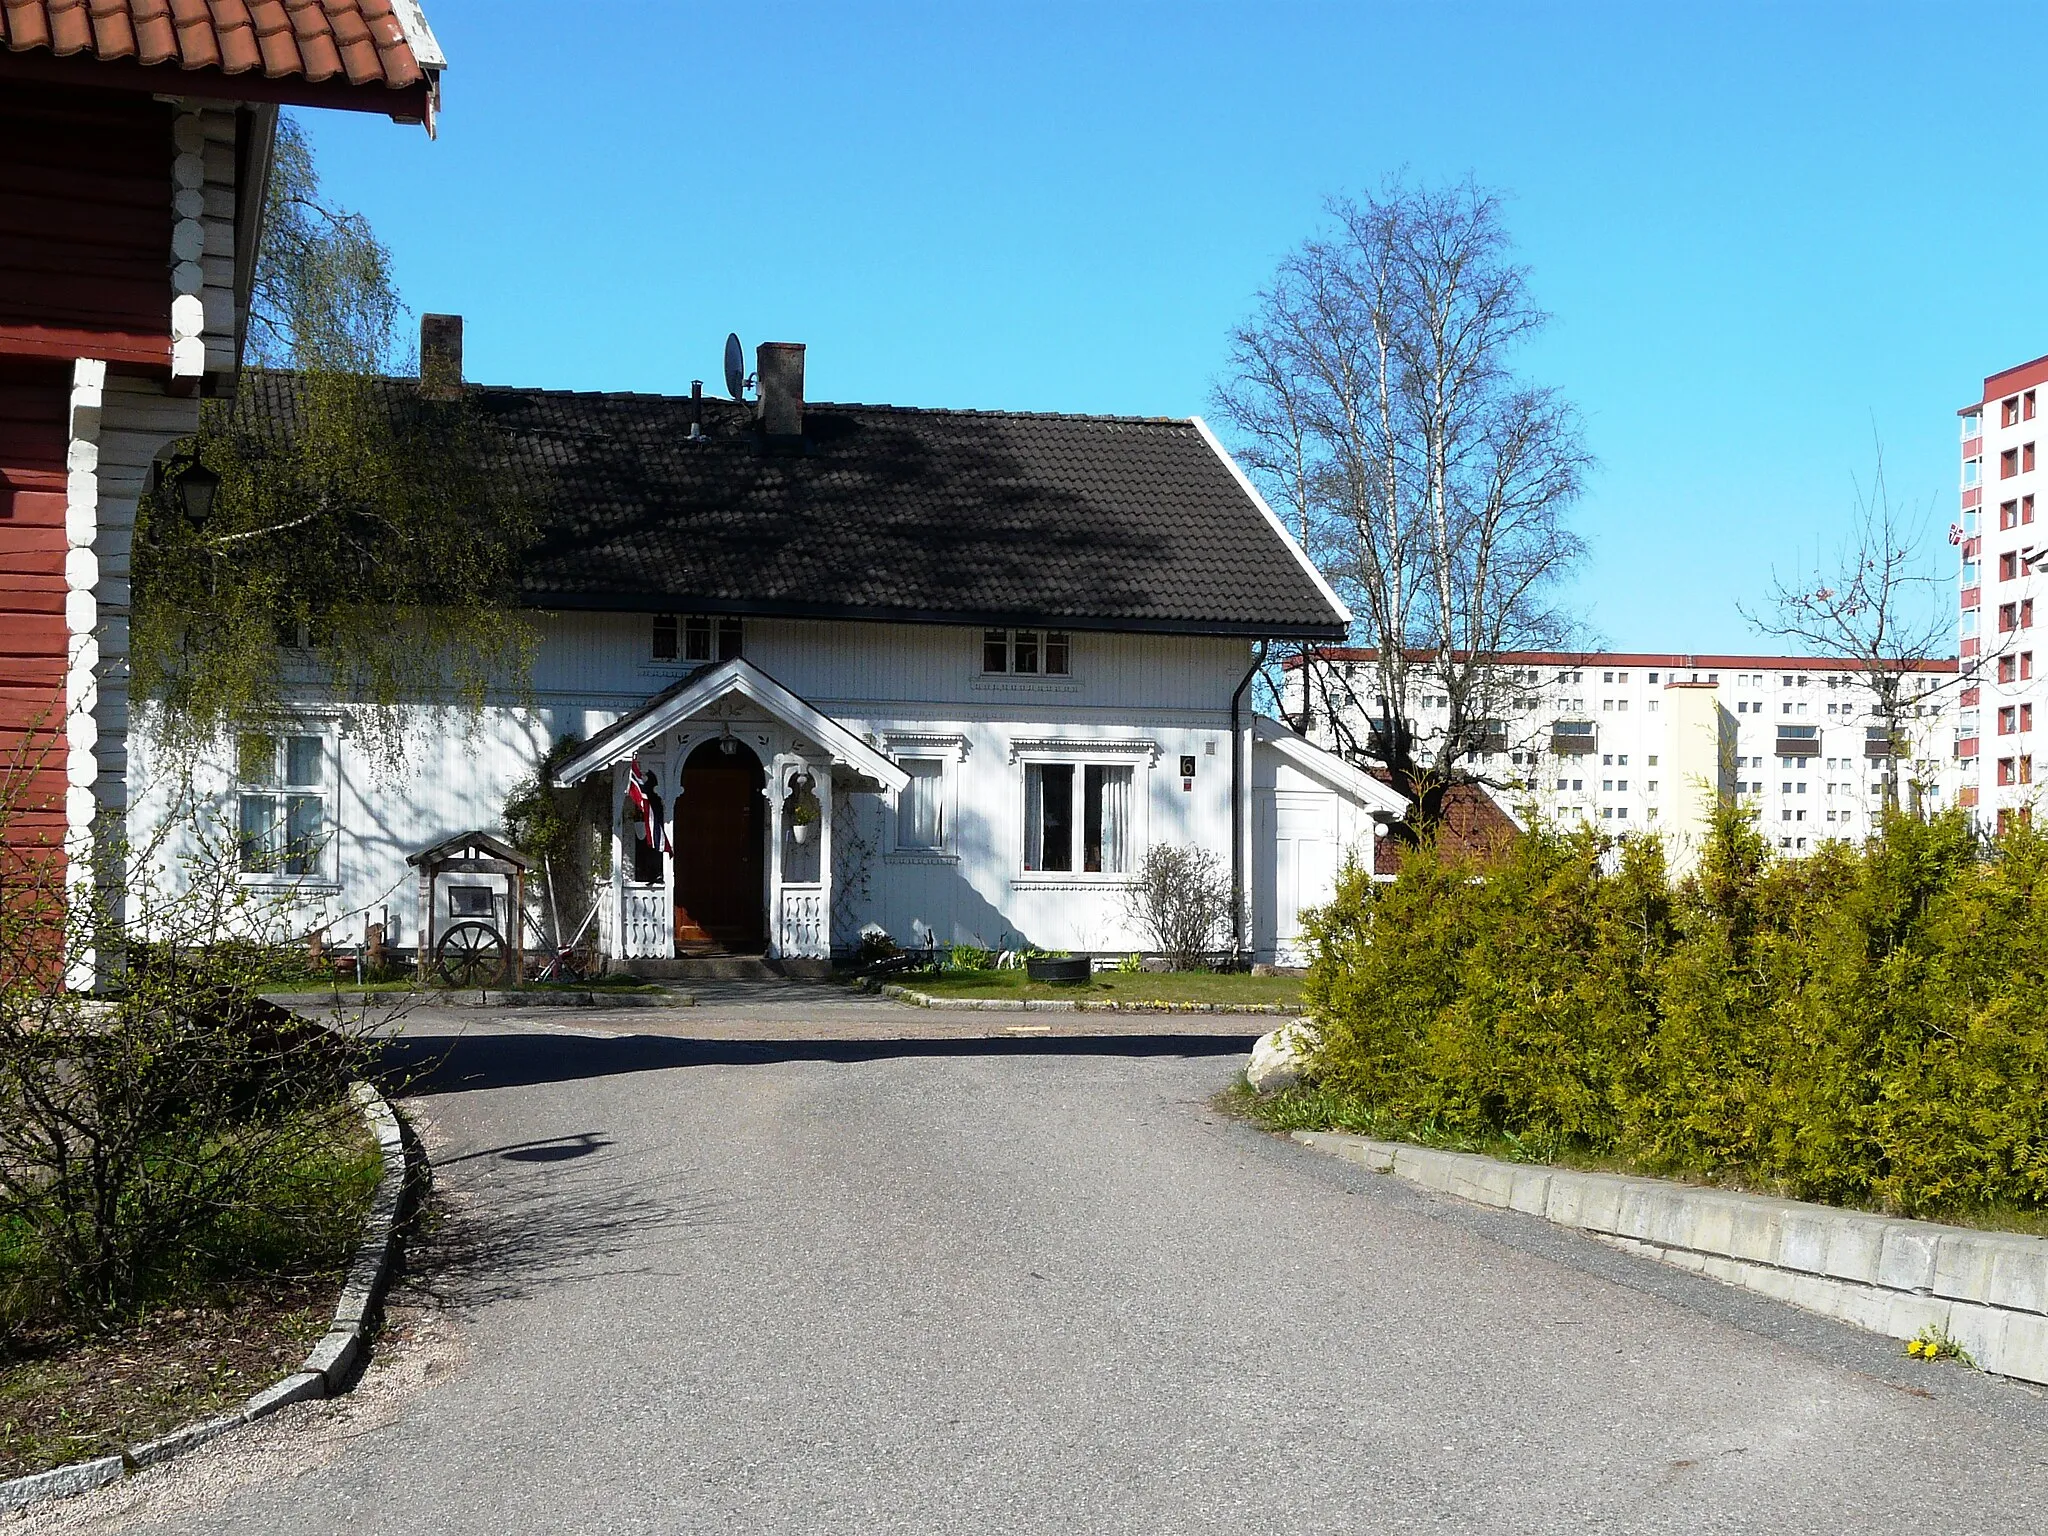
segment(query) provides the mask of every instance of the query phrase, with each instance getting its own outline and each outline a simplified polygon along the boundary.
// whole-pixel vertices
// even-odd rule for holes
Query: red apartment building
[[[1977,807],[1980,822],[1996,830],[2030,809],[2035,799],[2035,713],[2042,706],[2042,725],[2048,728],[2048,700],[2043,699],[2041,670],[2048,662],[2048,594],[2038,573],[2048,569],[2048,523],[2038,520],[2044,396],[2048,398],[2048,356],[1987,377],[1980,400],[1961,408],[1961,514],[1950,535],[1960,548],[1960,659],[1966,675],[1957,735],[1963,803]]]

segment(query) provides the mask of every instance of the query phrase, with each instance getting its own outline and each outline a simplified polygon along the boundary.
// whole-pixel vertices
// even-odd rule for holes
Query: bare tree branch
[[[1808,655],[1845,658],[1857,663],[1872,694],[1872,719],[1886,736],[1881,799],[1887,812],[1901,808],[1900,757],[1911,756],[1913,742],[1908,721],[1929,695],[1975,677],[1989,656],[1981,656],[1954,674],[1931,672],[1927,664],[1952,654],[1956,627],[1945,580],[1931,572],[1925,552],[1928,512],[1901,508],[1891,499],[1880,442],[1869,487],[1857,483],[1851,525],[1831,561],[1817,557],[1811,568],[1788,580],[1774,569],[1766,612],[1736,605],[1751,627]],[[1922,687],[1909,690],[1909,678],[1934,678]]]

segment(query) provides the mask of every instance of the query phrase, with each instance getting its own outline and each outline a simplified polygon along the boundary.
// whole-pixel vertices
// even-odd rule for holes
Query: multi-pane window
[[[325,739],[318,735],[250,733],[239,737],[237,778],[239,867],[243,873],[300,878],[319,874],[331,824],[329,777]]]
[[[2000,456],[2000,479],[2012,478],[2019,473],[2019,450],[2014,448],[2003,450]]]
[[[942,850],[947,846],[948,828],[944,800],[944,762],[938,759],[904,759],[901,765],[909,776],[909,782],[899,797],[897,846],[907,850]]]
[[[683,616],[662,613],[653,618],[651,650],[652,659],[658,662],[728,660],[740,655],[742,647],[742,620],[731,616],[716,617],[701,615]]]
[[[1131,825],[1133,769],[1127,765],[1028,763],[1025,774],[1025,817],[1024,868],[1028,871],[1105,873],[1125,873],[1131,866]]]
[[[1071,674],[1071,636],[1065,632],[1024,629],[992,629],[984,631],[982,671],[987,674],[1064,677]]]

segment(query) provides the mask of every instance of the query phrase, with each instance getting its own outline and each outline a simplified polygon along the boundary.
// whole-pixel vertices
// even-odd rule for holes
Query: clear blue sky
[[[2048,9],[2012,5],[2007,22],[1935,5],[1626,6],[591,4],[424,0],[449,57],[441,136],[330,112],[306,115],[332,193],[366,213],[396,253],[408,303],[467,316],[467,373],[485,382],[669,392],[718,383],[723,336],[806,341],[816,399],[1176,415],[1205,412],[1227,332],[1282,253],[1316,226],[1323,198],[1402,168],[1429,178],[1471,175],[1513,194],[1508,217],[1552,325],[1520,365],[1579,404],[1600,466],[1574,519],[1592,548],[1576,595],[1595,635],[1618,647],[1696,650],[1759,648],[1734,604],[1838,534],[1881,437],[1896,496],[1926,511],[1940,561],[1956,483],[1955,407],[1975,398],[1983,375],[2048,351],[2048,214],[2034,114]]]

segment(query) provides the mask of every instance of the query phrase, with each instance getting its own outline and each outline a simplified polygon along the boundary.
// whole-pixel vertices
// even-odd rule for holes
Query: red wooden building
[[[156,460],[197,426],[199,396],[230,391],[239,362],[277,114],[281,105],[367,111],[432,128],[444,58],[415,0],[0,0],[0,761],[17,789],[6,841],[13,849],[82,850],[96,818],[126,810],[128,558],[136,504]]]

